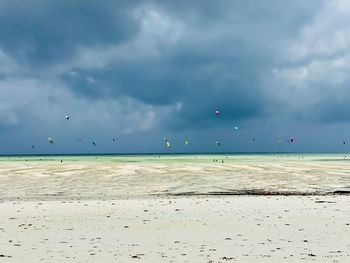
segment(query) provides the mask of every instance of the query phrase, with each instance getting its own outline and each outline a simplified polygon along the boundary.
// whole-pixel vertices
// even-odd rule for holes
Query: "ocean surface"
[[[150,197],[172,195],[217,195],[270,194],[296,195],[333,194],[350,194],[350,159],[343,153],[335,154],[285,154],[198,154],[134,155],[44,156],[6,156],[0,157],[0,200],[44,200],[107,199]]]

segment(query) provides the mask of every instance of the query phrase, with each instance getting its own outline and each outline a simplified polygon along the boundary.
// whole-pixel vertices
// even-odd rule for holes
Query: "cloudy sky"
[[[253,151],[339,151],[350,150],[350,26],[350,0],[324,0],[316,1],[294,0],[287,1],[273,0],[246,1],[242,0],[179,0],[175,1],[99,0],[54,1],[40,0],[1,0],[0,8],[0,154],[35,153],[144,152],[166,152],[162,138],[167,137],[173,144],[172,152]],[[297,142],[292,145],[284,142],[293,136]],[[47,137],[54,137],[55,145],[47,144]],[[183,142],[186,138],[192,142],[186,149]],[[217,139],[223,144],[219,149],[214,143]],[[214,110],[220,110],[221,116],[215,118]],[[120,137],[118,144],[112,142],[112,137]],[[281,150],[277,146],[277,140],[282,140]],[[239,132],[234,132],[233,126],[239,126]],[[96,147],[92,146],[91,140],[98,142]],[[69,122],[64,118],[70,114]],[[349,141],[343,146],[343,140]]]

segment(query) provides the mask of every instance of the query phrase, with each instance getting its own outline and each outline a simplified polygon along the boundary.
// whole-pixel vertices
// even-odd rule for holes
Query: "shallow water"
[[[235,155],[160,155],[106,156],[56,156],[0,157],[0,200],[51,200],[84,199],[129,198],[158,195],[215,194],[325,194],[339,191],[344,193],[350,191],[350,159],[344,159],[345,154],[281,154],[277,155],[269,154],[239,154]]]

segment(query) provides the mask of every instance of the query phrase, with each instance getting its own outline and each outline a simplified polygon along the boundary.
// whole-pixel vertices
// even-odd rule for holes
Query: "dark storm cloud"
[[[324,93],[322,96],[317,102],[314,107],[310,109],[310,111],[303,115],[307,121],[311,121],[323,123],[329,123],[348,122],[350,119],[350,113],[348,109],[350,102],[350,93],[348,88],[350,83],[350,80],[340,85],[333,84],[333,87],[330,89],[334,92],[329,91],[324,91],[328,89],[323,88]],[[319,85],[322,86],[321,82]],[[316,108],[317,110],[312,111]]]
[[[171,121],[183,127],[179,118],[190,127],[196,126],[200,127],[213,117],[214,111],[218,109],[223,112],[221,118],[225,120],[235,120],[258,117],[265,113],[265,108],[272,101],[264,93],[260,78],[265,71],[258,66],[258,61],[248,62],[234,61],[230,63],[237,63],[237,66],[229,65],[229,61],[224,62],[213,60],[203,65],[197,62],[189,53],[177,66],[171,65],[173,61],[165,60],[146,63],[142,65],[115,65],[109,70],[77,71],[76,75],[65,75],[64,79],[79,95],[88,96],[92,99],[110,97],[130,96],[144,103],[159,106],[173,105],[178,104],[179,108],[173,111],[170,117],[166,122],[167,126],[175,128]]]
[[[137,33],[137,25],[130,17],[130,5],[132,1],[99,1],[95,0],[87,1],[48,1],[42,0],[20,1],[5,1],[0,4],[0,30],[1,48],[22,61],[32,65],[36,63],[43,64],[53,63],[68,58],[76,53],[76,48],[80,46],[102,45],[124,41]]]
[[[260,123],[270,119],[286,123],[290,118],[299,122],[335,122],[348,120],[350,116],[344,112],[350,95],[347,90],[348,54],[347,25],[344,13],[346,1],[314,1],[294,0],[286,2],[278,0],[238,1],[227,0],[129,1],[96,0],[82,1],[47,1],[43,0],[17,1],[0,1],[0,119],[3,127],[18,127],[19,123],[40,126],[37,121],[45,122],[47,127],[55,127],[54,121],[69,112],[73,112],[80,117],[80,128],[94,119],[112,129],[114,118],[124,125],[132,123],[125,131],[137,131],[140,122],[145,129],[166,129],[176,132],[192,129],[197,131],[241,123],[250,121]],[[222,114],[219,122],[215,119],[214,110],[220,110]],[[23,90],[31,90],[23,95]]]
[[[161,54],[160,56],[134,60],[110,61],[107,68],[84,71],[77,70],[79,76],[63,75],[66,82],[79,94],[84,94],[93,98],[101,96],[117,96],[127,95],[147,104],[156,105],[173,105],[178,102],[181,107],[172,112],[172,116],[164,121],[167,127],[175,128],[210,126],[213,113],[217,108],[223,112],[222,118],[227,121],[242,120],[260,117],[265,115],[273,103],[273,99],[263,80],[270,74],[281,51],[280,42],[283,38],[297,31],[300,25],[306,21],[315,12],[314,5],[306,4],[302,1],[292,1],[288,3],[289,9],[279,1],[271,1],[268,6],[265,2],[259,2],[255,5],[240,2],[222,1],[215,3],[211,1],[180,1],[173,5],[162,1],[149,1],[146,6],[172,18],[171,23],[181,23],[184,27],[184,37],[177,40],[175,44],[163,43],[163,39],[155,40],[155,45]],[[88,80],[93,76],[94,82]]]

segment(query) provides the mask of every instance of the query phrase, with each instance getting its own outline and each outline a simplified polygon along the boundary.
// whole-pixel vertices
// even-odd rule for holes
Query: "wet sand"
[[[126,200],[88,201],[5,202],[0,204],[0,262],[219,262],[350,262],[350,199],[346,196],[303,196],[241,196],[229,197],[192,197],[136,199]]]
[[[302,159],[298,156],[248,155],[242,156],[204,155],[190,156],[163,156],[159,159],[153,156],[128,157],[65,157],[27,158],[0,158],[0,200],[92,200],[128,198],[141,198],[149,196],[184,195],[239,194],[256,193],[267,194],[326,194],[336,192],[350,193],[350,161],[339,155],[309,155]]]

